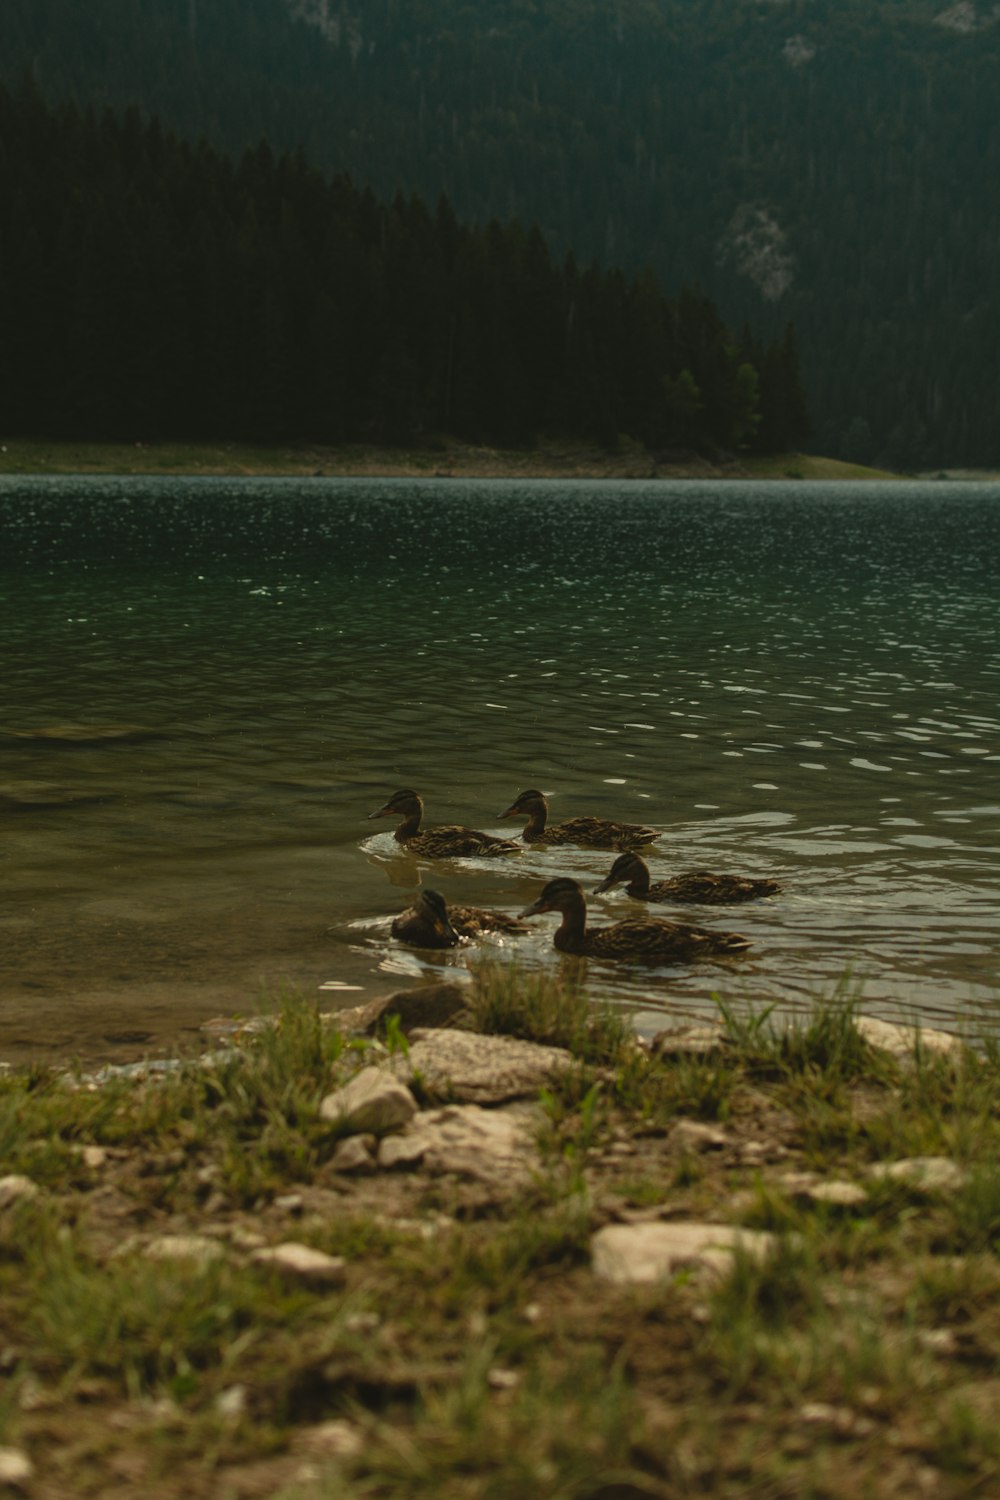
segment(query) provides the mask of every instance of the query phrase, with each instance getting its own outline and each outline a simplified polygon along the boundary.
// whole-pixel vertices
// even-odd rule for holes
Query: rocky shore
[[[841,997],[789,1027],[722,1008],[718,1024],[671,1028],[648,1044],[559,982],[484,972],[468,987],[425,986],[330,1019],[302,999],[197,1063],[119,1070],[96,1077],[11,1070],[0,1078],[0,1371],[0,1493],[165,1500],[524,1494],[609,1500],[678,1495],[986,1495],[1000,1485],[999,1057],[992,1044],[876,1023]]]

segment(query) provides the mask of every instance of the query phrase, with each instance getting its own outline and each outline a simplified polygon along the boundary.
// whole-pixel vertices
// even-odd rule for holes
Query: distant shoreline
[[[812,455],[794,453],[762,458],[742,457],[712,462],[693,453],[654,454],[637,444],[625,444],[614,454],[592,445],[550,442],[525,451],[451,442],[425,447],[256,447],[238,444],[133,443],[119,444],[9,440],[0,443],[0,476],[59,474],[299,477],[376,477],[634,479],[898,480],[906,476]]]

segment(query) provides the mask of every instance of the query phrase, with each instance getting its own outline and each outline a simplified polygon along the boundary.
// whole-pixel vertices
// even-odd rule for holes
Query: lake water
[[[778,877],[780,897],[740,908],[653,908],[752,936],[755,947],[740,963],[646,971],[590,962],[589,987],[635,1009],[642,1030],[713,1010],[712,994],[791,1007],[832,992],[849,972],[868,1012],[957,1028],[992,1021],[1000,994],[1000,488],[967,483],[859,484],[65,478],[0,481],[0,646],[4,710],[0,728],[0,1058],[126,1059],[196,1041],[205,1019],[251,1013],[291,986],[335,1006],[434,976],[468,973],[469,950],[432,960],[392,941],[387,925],[422,880],[452,899],[518,910],[557,872],[597,884],[613,856],[571,849],[429,866],[395,852],[390,823],[365,820],[399,786],[422,792],[428,820],[510,831],[495,815],[526,785],[550,792],[553,820],[589,811],[663,827],[649,858],[655,878],[696,866]],[[547,916],[523,940],[482,945],[500,961],[558,968]],[[620,891],[590,902],[596,922],[637,910]]]

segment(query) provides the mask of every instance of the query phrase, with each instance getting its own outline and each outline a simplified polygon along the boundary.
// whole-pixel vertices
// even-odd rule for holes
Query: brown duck
[[[510,934],[523,933],[528,929],[516,918],[494,910],[447,904],[441,893],[431,889],[421,889],[417,893],[412,906],[394,918],[391,927],[392,935],[414,946],[429,948],[455,947],[462,939],[475,938],[486,932],[495,931]]]
[[[642,857],[632,850],[618,855],[605,879],[594,888],[595,893],[602,893],[623,884],[629,896],[645,901],[699,904],[736,904],[777,894],[782,889],[778,881],[772,879],[747,877],[725,873],[715,873],[705,870],[691,871],[651,884],[648,866]]]
[[[720,932],[658,918],[627,919],[606,927],[587,929],[586,899],[580,884],[571,878],[558,878],[548,883],[537,900],[519,914],[523,918],[550,911],[559,911],[563,920],[554,935],[554,946],[562,952],[624,961],[666,963],[727,956],[741,952],[750,946],[750,939],[740,934]]]
[[[557,824],[547,826],[548,805],[545,797],[538,789],[529,789],[520,793],[511,806],[498,815],[501,819],[518,816],[528,819],[521,838],[527,843],[542,845],[573,845],[601,849],[621,849],[648,844],[658,836],[659,830],[649,826],[615,821],[589,815],[578,816]]]
[[[520,847],[516,842],[496,837],[487,833],[456,825],[440,825],[420,831],[420,825],[423,814],[423,802],[419,795],[411,789],[396,791],[383,807],[369,815],[369,819],[396,816],[402,819],[394,834],[394,838],[407,852],[431,858],[490,856],[520,852]]]

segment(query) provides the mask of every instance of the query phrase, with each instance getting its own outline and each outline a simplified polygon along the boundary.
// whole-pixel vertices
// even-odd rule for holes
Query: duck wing
[[[419,832],[404,841],[404,846],[408,851],[433,858],[480,856],[491,856],[520,852],[521,846],[512,840],[500,838],[481,831],[457,825],[439,825]]]
[[[681,962],[742,952],[752,944],[743,934],[719,932],[689,924],[675,923],[656,918],[624,920],[605,928],[591,929],[586,933],[586,952],[594,956],[636,961],[665,962]]]
[[[582,815],[545,828],[541,841],[556,844],[575,844],[583,847],[618,850],[640,847],[651,842],[658,836],[659,830],[645,825],[630,824],[587,815]]]
[[[507,914],[493,910],[451,905],[448,909],[453,928],[463,937],[475,937],[484,932],[493,931],[515,934],[528,931],[526,924]]]
[[[779,893],[781,889],[780,883],[771,879],[746,877],[733,874],[701,870],[687,872],[657,883],[649,889],[648,899],[667,902],[710,904],[734,904],[759,899]]]

